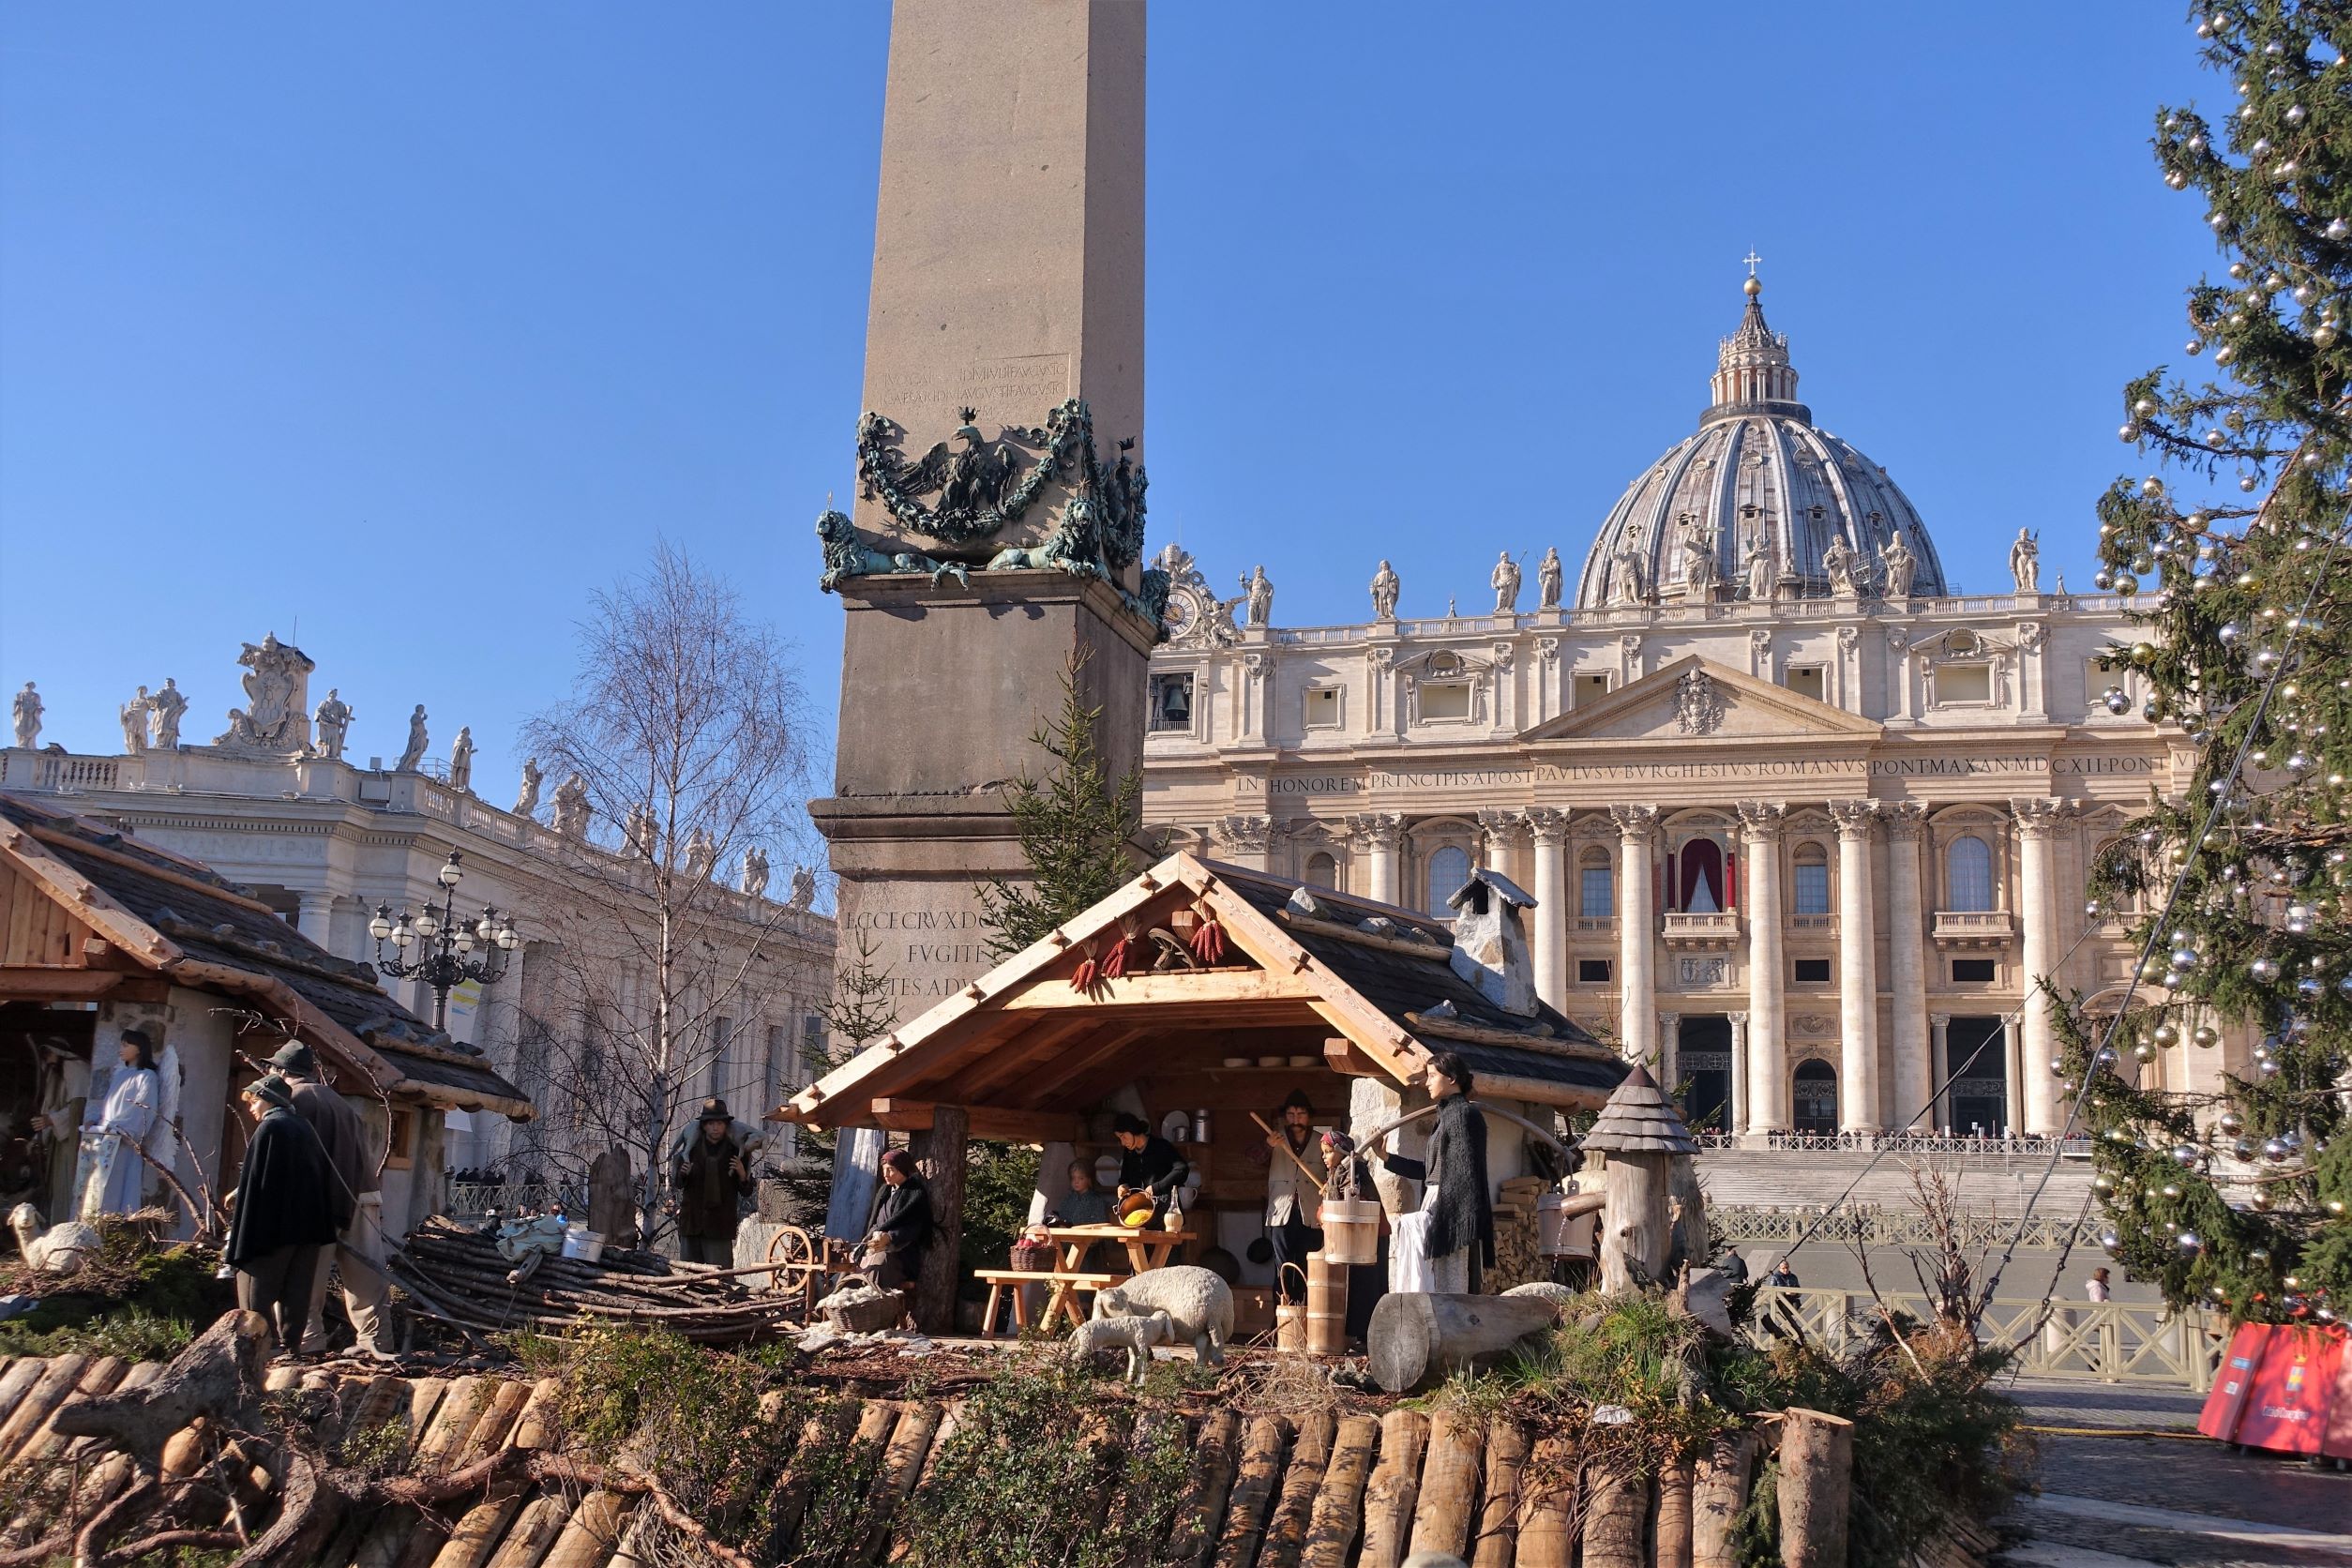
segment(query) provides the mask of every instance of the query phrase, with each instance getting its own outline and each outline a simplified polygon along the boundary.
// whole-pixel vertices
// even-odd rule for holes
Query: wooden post
[[[1528,1432],[1521,1424],[1500,1415],[1491,1423],[1487,1436],[1484,1497],[1471,1568],[1514,1568],[1520,1518],[1522,1474],[1530,1449]]]
[[[1672,1220],[1670,1244],[1661,1283],[1669,1283],[1683,1262],[1695,1270],[1705,1267],[1711,1259],[1704,1194],[1691,1155],[1671,1155],[1668,1170],[1669,1207]]]
[[[1364,1542],[1358,1568],[1398,1568],[1403,1560],[1418,1490],[1418,1482],[1428,1429],[1428,1418],[1417,1411],[1392,1409],[1381,1420],[1380,1461],[1372,1475],[1364,1507]]]
[[[1285,1470],[1277,1500],[1265,1530],[1256,1568],[1297,1568],[1324,1472],[1331,1459],[1336,1423],[1332,1413],[1319,1410],[1301,1417],[1289,1463]]]
[[[962,1208],[966,1177],[969,1119],[964,1108],[942,1104],[936,1108],[931,1128],[912,1138],[912,1150],[929,1193],[935,1229],[925,1253],[914,1293],[913,1309],[918,1326],[928,1334],[946,1334],[955,1332]]]
[[[1218,1546],[1213,1560],[1214,1568],[1250,1568],[1256,1558],[1265,1516],[1282,1465],[1286,1433],[1278,1417],[1261,1416],[1249,1419],[1243,1444],[1242,1455]]]
[[[1433,1418],[1430,1432],[1430,1446],[1421,1480],[1420,1500],[1410,1545],[1410,1553],[1435,1552],[1467,1558],[1479,1479],[1483,1435],[1478,1423],[1466,1415],[1447,1413]]]
[[[1340,1423],[1332,1455],[1315,1498],[1301,1568],[1345,1568],[1362,1515],[1363,1495],[1372,1468],[1380,1424],[1368,1415],[1349,1415]]]
[[[1553,1304],[1539,1297],[1465,1295],[1402,1292],[1385,1295],[1375,1308],[1366,1334],[1371,1372],[1383,1389],[1393,1394],[1423,1390],[1458,1370],[1474,1370],[1500,1358],[1525,1337],[1550,1328],[1555,1320]]]
[[[1644,1548],[1649,1510],[1649,1485],[1643,1477],[1619,1470],[1589,1470],[1585,1482],[1586,1508],[1582,1536],[1582,1568],[1649,1568]]]
[[[1181,1568],[1198,1568],[1217,1544],[1235,1470],[1241,1429],[1239,1413],[1228,1408],[1209,1417],[1200,1426],[1188,1495],[1177,1511],[1161,1561]]]
[[[1607,1201],[1601,1225],[1600,1252],[1603,1291],[1611,1294],[1629,1292],[1647,1283],[1666,1284],[1663,1276],[1671,1241],[1669,1208],[1670,1155],[1657,1153],[1610,1152],[1606,1171]]]
[[[1787,1410],[1780,1440],[1778,1496],[1783,1562],[1792,1568],[1844,1568],[1847,1559],[1847,1532],[1852,1455],[1852,1423],[1843,1418],[1799,1407]]]
[[[1515,1568],[1575,1568],[1576,1543],[1574,1528],[1577,1508],[1576,1448],[1571,1439],[1554,1436],[1536,1442],[1520,1483],[1525,1506],[1518,1536]]]
[[[588,1226],[616,1250],[631,1249],[637,1244],[638,1229],[635,1220],[636,1191],[631,1157],[626,1148],[613,1147],[597,1155],[589,1168]]]
[[[1678,1459],[1665,1464],[1658,1478],[1651,1533],[1653,1568],[1693,1568],[1693,1546],[1694,1468],[1688,1459]]]
[[[1739,1568],[1741,1558],[1736,1533],[1736,1522],[1746,1506],[1757,1438],[1751,1429],[1718,1438],[1697,1468],[1694,1491],[1693,1518],[1693,1568]]]

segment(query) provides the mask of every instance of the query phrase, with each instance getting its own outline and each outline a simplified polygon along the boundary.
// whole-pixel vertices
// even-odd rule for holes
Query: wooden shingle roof
[[[1696,1153],[1698,1146],[1679,1113],[1644,1068],[1636,1064],[1611,1096],[1581,1141],[1583,1148],[1608,1153]]]

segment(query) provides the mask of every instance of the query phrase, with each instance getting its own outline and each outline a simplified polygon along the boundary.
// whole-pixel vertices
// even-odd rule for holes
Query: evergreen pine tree
[[[1131,844],[1139,822],[1142,783],[1139,766],[1114,780],[1096,739],[1103,709],[1085,704],[1078,683],[1087,658],[1074,655],[1062,678],[1062,703],[1054,719],[1033,731],[1032,742],[1054,759],[1055,766],[1044,780],[1023,776],[1006,788],[1005,796],[1031,874],[1026,884],[994,878],[981,887],[982,923],[989,931],[989,957],[1002,959],[1043,938],[1064,921],[1108,896],[1135,875],[1136,855]]]
[[[2111,656],[2110,710],[2132,710],[2126,671],[2143,685],[2142,717],[2179,728],[2196,748],[2194,782],[2183,800],[2159,805],[2099,865],[2092,891],[2133,913],[2142,957],[2129,1010],[2113,1020],[2067,1016],[2065,1067],[2095,1144],[2107,1249],[2178,1305],[2199,1302],[2248,1319],[2331,1319],[2352,1302],[2352,1155],[2345,1063],[2352,999],[2352,560],[2344,539],[2352,452],[2352,345],[2345,341],[2352,294],[2352,9],[2345,0],[2223,0],[2195,11],[2204,61],[2230,85],[2235,105],[2213,122],[2189,108],[2159,110],[2153,147],[2168,186],[2199,191],[2226,268],[2188,290],[2189,354],[2215,368],[2205,379],[2154,370],[2129,384],[2121,437],[2164,471],[2118,481],[2100,501],[2102,586],[2122,596],[2145,631]],[[2252,1059],[2228,1075],[2211,1071],[2225,1024],[2260,1038]],[[2147,1063],[2190,1061],[2209,1093],[2150,1084]]]

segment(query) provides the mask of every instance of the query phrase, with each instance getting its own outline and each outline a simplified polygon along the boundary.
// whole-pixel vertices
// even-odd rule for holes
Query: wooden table
[[[1093,1290],[1147,1270],[1165,1266],[1179,1247],[1206,1239],[1191,1230],[1172,1231],[1149,1227],[1139,1229],[1108,1223],[1045,1228],[1048,1240],[1060,1249],[1055,1269],[1025,1274],[1021,1280],[1051,1288],[1041,1323],[1049,1330],[1063,1318],[1074,1327],[1085,1322],[1075,1297],[1081,1290]],[[1124,1251],[1128,1274],[1087,1269],[1087,1254],[1097,1244],[1116,1242]],[[999,1288],[1015,1283],[1005,1272],[988,1270],[983,1274],[991,1284],[989,1319],[984,1332],[994,1334],[993,1308]]]

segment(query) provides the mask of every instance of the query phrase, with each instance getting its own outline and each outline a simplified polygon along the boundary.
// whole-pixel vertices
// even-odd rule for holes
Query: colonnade
[[[1934,1095],[1945,1081],[1943,1014],[1931,1018],[1926,807],[1919,803],[1852,799],[1825,802],[1836,841],[1839,1122],[1845,1132],[1929,1131],[1937,1124]],[[1760,1134],[1792,1127],[1791,1053],[1787,1044],[1788,926],[1782,874],[1787,801],[1736,802],[1744,885],[1738,899],[1746,954],[1744,1009],[1729,1012],[1738,1130]],[[2009,801],[2010,821],[2021,847],[2012,906],[2019,916],[2021,1020],[2010,1026],[2005,1068],[2015,1132],[2054,1133],[2064,1111],[2051,1069],[2057,1034],[2042,979],[2058,959],[2052,841],[2072,809],[2057,798]],[[1614,888],[1619,1037],[1627,1057],[1669,1066],[1675,1024],[1662,1028],[1659,953],[1663,938],[1653,877],[1664,814],[1658,806],[1619,802],[1604,807],[1620,838]],[[1515,868],[1523,844],[1531,845],[1531,890],[1539,905],[1531,944],[1538,995],[1566,1011],[1574,901],[1569,865],[1570,825],[1589,813],[1555,807],[1478,813],[1485,865]],[[1364,893],[1385,902],[1413,904],[1399,883],[1404,816],[1372,813],[1350,822],[1369,874]],[[1884,880],[1890,1030],[1880,1049],[1877,889]],[[1666,998],[1681,1004],[1741,998],[1718,994]],[[1985,1004],[2007,1014],[2012,1004],[1988,997]],[[1887,856],[1883,880],[1873,861]]]

